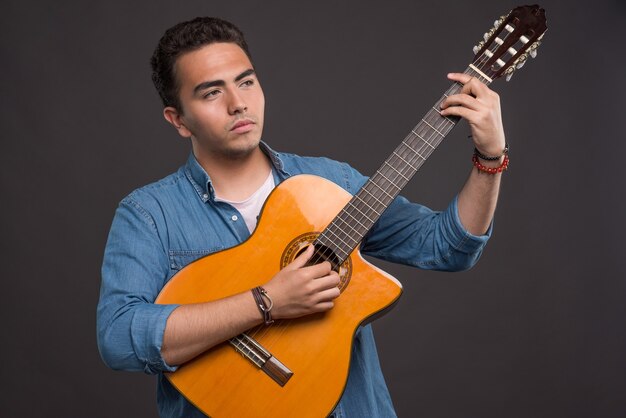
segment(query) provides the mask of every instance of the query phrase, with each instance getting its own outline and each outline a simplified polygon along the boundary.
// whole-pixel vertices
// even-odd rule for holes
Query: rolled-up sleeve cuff
[[[162,357],[161,352],[165,327],[168,318],[172,311],[180,305],[168,305],[146,304],[137,308],[134,314],[131,325],[131,337],[134,349],[138,358],[143,362],[145,373],[154,374],[161,372],[174,372],[178,367],[168,365]]]
[[[449,234],[452,239],[451,245],[459,251],[470,254],[481,251],[486,244],[491,235],[493,227],[493,219],[486,233],[480,236],[474,235],[467,231],[461,222],[458,211],[458,196],[456,196],[448,207],[444,213],[445,219],[445,224]]]

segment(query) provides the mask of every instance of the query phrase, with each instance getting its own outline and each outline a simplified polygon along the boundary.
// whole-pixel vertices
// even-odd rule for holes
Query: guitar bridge
[[[227,341],[241,354],[264,372],[278,384],[282,387],[286,384],[293,374],[288,368],[251,337],[243,333]]]

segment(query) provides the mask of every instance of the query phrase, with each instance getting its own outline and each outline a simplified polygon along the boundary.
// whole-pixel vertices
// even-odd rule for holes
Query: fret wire
[[[403,142],[404,145],[413,153],[420,157],[422,161],[427,161],[425,160],[429,157],[427,156],[425,157],[422,155],[416,150],[407,144]]]
[[[359,219],[354,216],[348,211],[346,206],[346,208],[341,212],[344,212],[349,216],[356,222],[364,229],[367,231],[369,228],[368,226],[359,221]],[[355,206],[353,204],[351,200],[349,203],[348,201],[348,206],[352,207],[356,210],[363,216],[372,224],[374,224],[373,223],[372,219]]]
[[[398,156],[407,160],[412,160],[415,158],[416,152],[407,142],[415,138],[413,133],[409,133],[409,134],[394,151]],[[423,161],[425,158],[420,155]]]
[[[412,139],[411,144],[407,144],[411,150],[415,153],[420,156],[423,162],[429,157],[432,151],[433,147],[428,147],[424,145],[429,143],[423,136],[419,135],[413,131],[411,131],[415,133],[416,137]]]
[[[444,118],[431,112],[431,121],[425,121],[426,124],[432,128],[435,132],[441,136],[441,138],[437,137],[433,137],[434,141],[438,145],[445,137],[456,124],[451,125],[447,125]]]
[[[394,197],[385,191],[382,187],[382,186],[376,183],[370,179],[369,182],[369,183],[373,185],[385,194],[388,198],[392,200]]]
[[[355,246],[351,246],[344,242],[344,246],[350,249],[349,251],[344,250],[342,246],[336,243],[329,237],[325,237],[328,242],[329,243],[325,244],[321,241],[322,236],[320,235],[317,241],[326,246],[326,247],[331,249],[331,253],[339,257],[340,259],[340,264],[347,259],[352,249],[356,247],[357,242],[356,241]],[[326,261],[322,258],[318,259],[318,262]],[[331,232],[334,235],[339,238],[337,235]],[[334,247],[334,249],[330,247]]]
[[[336,253],[341,252],[347,255],[341,248],[341,243],[335,242],[330,235],[334,235],[339,241],[342,241],[344,246],[349,245],[340,238],[332,229],[330,225],[323,231],[325,232],[317,237],[317,241],[329,249],[331,253]],[[317,261],[321,261],[323,259],[318,257]],[[328,254],[322,254],[325,255],[330,255]]]
[[[353,202],[354,200],[358,200],[362,203],[369,208],[369,210],[374,212],[378,214],[375,210],[366,203],[362,201],[360,197],[356,194],[348,203],[338,216],[341,216],[344,212],[357,223],[366,231],[371,227],[374,222],[372,219],[357,206]],[[358,212],[371,224],[368,226],[363,223],[355,216],[351,213],[349,207],[351,207]]]
[[[440,132],[434,127],[429,123],[426,120],[422,119],[422,121],[425,121],[423,122],[427,124],[427,125],[441,136],[444,137],[445,135]]]
[[[399,145],[392,153],[386,161],[387,162],[391,162],[394,158],[403,162],[407,169],[407,171],[412,172],[408,177],[409,179],[417,170],[418,165],[412,165],[417,162],[415,160],[414,162],[416,153],[414,149],[411,148],[407,141],[410,141],[412,136],[411,132]],[[423,156],[419,155],[421,159],[424,160]],[[397,164],[397,162],[393,164]]]
[[[316,238],[315,242],[325,246],[325,247],[329,248],[332,246],[336,247],[335,243],[329,238],[326,236],[330,233],[326,230],[325,230]],[[320,258],[317,258],[314,263],[315,264],[321,260]]]
[[[340,220],[358,234],[362,236],[366,233],[369,228],[352,215],[348,210],[347,205],[337,216],[330,225],[334,224],[338,228],[342,229],[335,221]],[[344,215],[347,216],[358,223],[365,231],[359,231],[352,226],[349,221],[343,218]],[[353,205],[351,200],[351,202],[348,203],[356,209],[372,223],[372,220],[355,206]],[[355,198],[359,198],[356,195]]]
[[[378,202],[378,206],[385,208],[386,206],[386,204],[378,199],[371,191],[364,187],[362,189],[363,193],[367,193],[368,194],[372,197]],[[383,213],[381,212],[376,211],[372,205],[372,208],[377,215],[377,216],[381,216],[379,215]]]
[[[387,160],[386,160],[376,173],[381,176],[394,187],[398,190],[392,193],[396,196],[407,183],[407,178],[399,171],[394,168]],[[390,166],[391,170],[385,168],[385,174],[381,171],[385,165]]]
[[[368,209],[376,214],[376,216],[380,216],[381,215],[373,206],[369,205],[369,202],[365,201],[361,196],[362,192],[360,192],[354,197],[356,198],[368,208],[366,209]],[[360,210],[356,205],[352,204],[352,205],[355,209],[359,210],[359,212],[366,216],[365,213]],[[361,190],[366,193],[366,190],[364,186]],[[368,217],[368,221],[372,221],[373,220]],[[379,203],[381,203],[382,204],[383,203],[379,201]],[[375,197],[374,198],[377,200]]]
[[[362,234],[362,232],[356,229],[346,220],[342,218],[344,214],[350,216],[344,211],[342,211],[335,218],[331,223],[331,224],[335,224],[336,227],[341,229],[343,231],[342,227],[337,224],[337,221],[341,221],[345,224],[351,229],[358,234]]]
[[[434,107],[431,108],[436,111],[439,115],[443,117],[441,114],[441,111]]]
[[[394,156],[398,159],[402,160],[404,164],[408,167],[409,172],[407,177],[407,181],[410,180],[413,175],[417,172],[424,160],[423,159],[419,160],[417,160],[409,161],[398,154],[394,152]]]
[[[423,138],[421,138],[420,134],[419,134],[415,131],[415,127],[411,132],[418,137],[423,140]]]
[[[449,122],[454,124],[456,123],[447,116],[443,116],[441,113],[441,109],[435,106],[434,106],[428,111],[426,116],[431,118],[436,122],[442,121],[445,122]],[[442,101],[441,101],[437,103],[440,105]]]
[[[420,142],[414,145],[419,146],[419,151],[421,156],[422,154],[424,161],[431,155],[435,148],[430,142],[425,139],[422,139],[420,136],[421,142]]]
[[[359,209],[358,206],[353,203],[353,200],[358,200],[365,205],[371,210],[375,212],[378,218],[381,214],[371,207],[357,195],[348,204],[336,218],[328,227],[328,232],[333,235],[339,237],[336,232],[331,230],[334,227],[339,229],[344,232],[339,225],[335,222],[338,218],[342,218],[343,215],[346,215],[359,224],[363,228],[362,232],[355,229],[344,219],[340,220],[350,226],[350,228],[358,234],[359,238],[353,238],[354,245],[350,246],[350,251],[342,251],[347,257],[350,253],[362,239],[376,221],[371,219],[368,215]],[[369,226],[365,225],[348,211],[348,206],[352,207],[368,220],[370,224]],[[337,244],[328,237],[324,237],[332,244],[337,247]],[[341,248],[337,248],[337,250],[341,250]],[[345,241],[341,240],[346,244]]]
[[[408,166],[414,171],[417,171],[418,169],[412,165],[409,161],[405,160],[403,157],[396,153],[396,152],[394,149],[393,155],[400,159]]]
[[[375,221],[362,211],[355,205],[354,205],[351,200],[348,204],[348,205],[353,207],[356,210],[363,216],[365,217],[370,224],[373,224]],[[376,211],[375,209],[363,202],[361,198],[357,195],[355,197],[366,205],[370,210],[376,214],[376,216],[380,216],[381,214]],[[362,225],[365,226],[367,225]]]
[[[426,126],[418,124],[417,128],[422,128],[426,131],[418,136],[423,142],[426,145],[430,148],[428,152],[430,156],[430,154],[441,142],[445,136],[445,134],[442,134],[436,135],[434,127],[425,121],[423,121]],[[424,134],[427,134],[431,136],[425,137]],[[432,129],[427,129],[430,127]]]
[[[347,257],[351,251],[355,248],[362,239],[367,231],[363,232],[359,232],[357,237],[352,239],[353,244],[349,244],[342,240],[341,239],[336,232],[332,230],[333,226],[339,228],[340,232],[345,232],[333,223],[331,223],[325,233],[333,235],[338,238],[342,241],[344,245],[342,246],[338,243],[332,241],[332,237],[323,236],[318,237],[318,241],[321,238],[326,238],[336,249],[340,256]]]
[[[426,156],[421,153],[408,145],[405,146],[412,152],[406,156],[406,159],[410,160],[412,164],[410,165],[413,170],[413,172],[411,176],[415,174],[417,171],[423,164],[426,160],[428,156],[426,154]]]
[[[433,120],[432,123],[437,127],[437,131],[442,133],[442,136],[445,137],[456,124],[452,121],[445,117],[440,114],[434,114],[431,109],[426,116]],[[446,121],[453,125],[446,125]],[[432,108],[438,113],[437,109]]]
[[[431,144],[424,138],[416,132],[413,130],[412,132],[420,138],[423,142],[429,146],[434,150],[436,148]]]
[[[330,242],[336,248],[332,249],[331,250],[344,253],[343,255],[339,254],[344,258],[350,255],[343,250],[342,250],[340,246],[338,246],[336,242],[332,241],[331,238],[324,235],[324,237],[328,239]],[[342,238],[333,231],[332,228],[327,227],[324,232],[324,233],[328,233],[333,235],[346,246],[349,246],[349,244],[345,242]],[[318,236],[318,242],[319,240],[320,236],[319,238]]]
[[[395,184],[395,182],[386,177],[381,171],[380,173],[380,168],[378,171],[377,169],[376,175],[382,176],[389,184],[390,182],[390,186],[392,186],[399,190],[402,188]]]
[[[372,189],[371,191],[370,188],[370,182],[373,186],[375,184],[374,183],[370,177],[362,189],[363,193],[366,193],[373,198],[376,202],[372,202],[372,200],[368,198],[365,201],[365,196],[362,197],[364,197],[363,201],[368,203],[369,206],[374,207],[374,205],[379,206],[385,206],[385,202],[379,199],[380,198],[378,197],[383,198],[383,196],[377,196]]]
[[[416,147],[419,147],[419,151],[415,148],[408,144],[406,144],[407,148],[410,149],[413,155],[406,156],[415,164],[414,170],[415,170],[413,174],[421,167],[428,157],[433,150],[424,147],[421,143],[413,145]],[[417,138],[413,138],[414,140]]]
[[[386,206],[386,204],[385,203],[381,201],[367,189],[365,188],[363,188],[363,193],[366,193],[372,197],[378,203],[377,207],[382,208],[380,207],[385,208]],[[373,205],[369,205],[371,206],[373,211],[379,216],[383,213],[381,212],[377,212],[379,211],[375,210]]]
[[[386,160],[383,164],[388,166],[389,167],[394,171],[398,173],[404,180],[408,182],[409,180],[402,172],[398,170]]]

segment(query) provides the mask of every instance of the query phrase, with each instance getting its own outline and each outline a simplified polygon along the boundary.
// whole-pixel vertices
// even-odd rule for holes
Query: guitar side
[[[176,372],[166,375],[172,384],[190,401],[209,416],[285,416],[320,417],[330,413],[343,393],[347,379],[353,338],[358,326],[391,306],[402,293],[400,282],[363,260],[357,249],[351,255],[351,278],[331,311],[290,320],[281,320],[268,327],[261,326],[247,333],[293,373],[284,386],[279,385],[227,343],[220,344],[182,366]],[[202,258],[188,265],[172,278],[158,296],[156,303],[199,303],[218,299],[249,290],[270,280],[280,269],[284,253],[296,237],[322,231],[350,199],[351,195],[333,183],[313,175],[298,175],[278,185],[268,198],[256,230],[247,241],[235,247]]]

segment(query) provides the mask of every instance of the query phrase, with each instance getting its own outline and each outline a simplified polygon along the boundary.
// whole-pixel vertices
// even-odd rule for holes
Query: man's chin
[[[232,159],[244,159],[248,157],[256,151],[259,147],[260,139],[253,140],[237,141],[230,144],[222,150],[222,154],[226,157]]]

